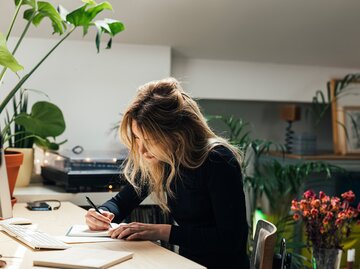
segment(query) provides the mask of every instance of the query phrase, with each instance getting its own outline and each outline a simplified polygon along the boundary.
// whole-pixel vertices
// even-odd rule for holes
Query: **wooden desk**
[[[167,269],[206,268],[198,264],[160,246],[154,243],[147,241],[128,241],[119,240],[119,242],[107,242],[79,244],[73,244],[72,247],[81,247],[103,249],[129,251],[135,253],[132,259],[110,268],[122,268],[127,269],[142,268]],[[79,207],[69,202],[62,202],[62,206],[59,210],[51,211],[30,211],[26,209],[24,203],[17,203],[14,207],[14,217],[25,217],[31,219],[38,229],[52,235],[64,235],[71,225],[84,223],[84,216],[86,211]],[[33,267],[32,262],[35,251],[5,234],[4,232],[0,232],[0,254],[7,256],[14,256],[20,258],[11,258],[5,259],[9,265],[5,268],[11,269],[16,268],[24,269],[31,268],[45,268],[43,267]]]

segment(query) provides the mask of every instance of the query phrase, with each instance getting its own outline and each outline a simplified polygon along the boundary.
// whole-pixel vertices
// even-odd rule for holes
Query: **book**
[[[62,251],[58,251],[42,253],[35,253],[33,263],[34,266],[56,267],[59,268],[82,269],[103,269],[125,261],[133,257],[133,253],[124,251],[117,251],[104,249],[86,248],[81,248],[73,247]]]
[[[77,224],[70,227],[70,228],[66,234],[66,236],[75,237],[109,237],[108,230],[98,231],[96,231],[90,230],[88,226],[87,225]],[[112,223],[112,228],[116,228],[121,224]]]

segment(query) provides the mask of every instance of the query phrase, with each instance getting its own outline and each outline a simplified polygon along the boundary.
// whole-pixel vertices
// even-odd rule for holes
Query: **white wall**
[[[103,50],[97,55],[94,42],[66,40],[60,46],[33,75],[25,85],[25,88],[40,90],[48,94],[51,100],[63,110],[67,127],[66,132],[58,140],[68,139],[68,142],[62,147],[70,149],[76,145],[81,145],[88,150],[116,150],[120,145],[116,136],[108,133],[110,128],[119,121],[120,116],[135,94],[137,87],[151,80],[159,79],[170,76],[170,68],[171,54],[170,47],[114,44],[111,50]],[[54,44],[55,40],[47,39],[26,39],[16,54],[18,60],[28,71],[48,50]],[[18,79],[14,74],[8,71],[0,92],[6,89],[10,89]],[[45,99],[37,94],[31,94],[32,99]],[[10,44],[15,43],[12,39]]]
[[[292,65],[264,63],[226,61],[195,59],[187,59],[178,57],[172,59],[172,76],[176,77],[182,81],[185,89],[192,93],[193,97],[209,99],[250,100],[265,101],[281,101],[310,102],[317,89],[326,90],[326,82],[332,78],[340,78],[349,73],[359,72],[360,70],[336,68]]]

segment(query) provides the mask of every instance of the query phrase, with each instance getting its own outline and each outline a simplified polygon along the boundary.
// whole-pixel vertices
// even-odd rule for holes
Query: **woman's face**
[[[136,122],[134,120],[132,123],[132,131],[135,137],[135,140],[137,144],[138,148],[138,152],[141,157],[146,161],[151,163],[155,163],[159,161],[153,154],[153,153],[157,153],[158,149],[158,146],[153,142],[155,141],[148,141],[151,139],[142,134],[142,133],[138,127]],[[148,148],[144,145],[146,144],[147,145],[151,144],[151,147],[148,146]]]

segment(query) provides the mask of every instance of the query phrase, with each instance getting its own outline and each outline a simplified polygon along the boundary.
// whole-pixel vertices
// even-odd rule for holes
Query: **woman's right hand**
[[[96,209],[90,208],[85,215],[86,223],[89,226],[90,230],[106,230],[110,228],[110,224],[113,218],[114,218],[114,214],[110,212],[100,209],[101,214],[100,214],[94,210]]]

